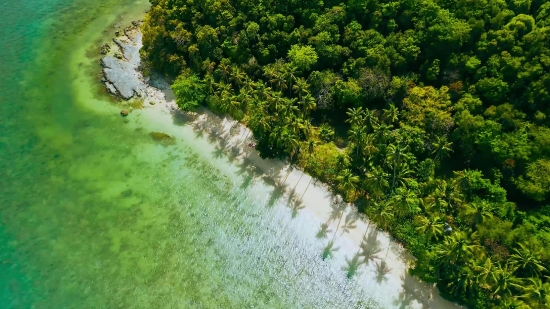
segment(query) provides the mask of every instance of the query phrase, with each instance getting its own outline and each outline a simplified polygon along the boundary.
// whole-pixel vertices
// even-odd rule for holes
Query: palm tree
[[[203,62],[202,69],[207,73],[205,74],[211,75],[213,74],[216,64],[215,62],[212,62],[207,59]]]
[[[277,127],[270,135],[270,139],[275,142],[278,147],[284,149],[284,151],[290,155],[290,164],[292,164],[292,159],[299,147],[299,143],[297,137],[290,131],[288,127]],[[291,170],[290,167],[282,183],[284,184],[290,173]]]
[[[472,292],[475,287],[473,280],[474,276],[471,269],[468,264],[468,266],[461,267],[452,274],[448,284],[450,290],[455,296],[459,296],[467,294],[467,292]]]
[[[543,283],[540,278],[527,278],[526,281],[527,285],[523,289],[523,294],[519,297],[526,299],[530,304],[535,305],[531,307],[538,308],[549,308],[544,305],[550,305],[550,283]]]
[[[292,88],[298,95],[299,100],[301,101],[304,95],[309,94],[309,89],[308,91],[309,86],[307,82],[303,77],[300,77],[296,79],[296,83],[292,86]]]
[[[434,216],[430,218],[420,215],[415,218],[415,222],[419,225],[416,229],[417,233],[424,234],[428,240],[437,239],[443,235],[444,229],[444,224],[442,219],[438,216]]]
[[[387,203],[375,203],[368,209],[370,212],[369,217],[373,219],[381,228],[387,230],[388,225],[394,217],[394,210],[391,204]]]
[[[275,81],[275,76],[277,72],[274,66],[272,65],[267,65],[263,67],[264,75],[265,76],[267,77],[270,83],[271,88],[273,88],[273,84]]]
[[[358,176],[354,175],[350,169],[345,169],[335,178],[338,182],[338,184],[337,188],[346,194],[346,196],[349,200],[355,195],[356,189],[356,185],[360,180]]]
[[[253,111],[252,115],[250,119],[250,126],[261,135],[265,133],[271,128],[270,119],[269,115],[267,113],[263,107],[258,107],[253,109]]]
[[[246,75],[237,65],[233,65],[231,69],[230,78],[237,86],[240,89],[244,80],[245,80],[247,76]]]
[[[523,301],[520,300],[515,297],[505,297],[500,300],[499,304],[494,308],[497,309],[532,309],[531,307],[526,305]]]
[[[398,167],[400,170],[403,166],[402,163],[410,158],[410,154],[407,153],[409,145],[405,147],[401,147],[401,145],[390,144],[387,148],[387,161],[393,169],[393,173],[391,189],[395,188],[397,177]]]
[[[353,127],[360,124],[364,122],[365,116],[365,112],[362,107],[357,107],[359,108],[351,108],[345,113],[348,115],[348,119],[346,119],[345,123],[350,123],[352,127]]]
[[[446,136],[440,137],[442,136],[436,136],[436,140],[432,143],[433,148],[434,148],[431,153],[435,155],[434,160],[435,162],[440,157],[448,155],[449,152],[452,152],[452,142],[448,142]]]
[[[542,265],[540,258],[540,253],[532,250],[525,244],[519,243],[519,248],[513,249],[514,253],[510,257],[512,265],[517,266],[519,270],[524,271],[527,275],[536,277],[541,275],[541,272],[548,270]]]
[[[285,74],[282,72],[277,72],[274,76],[273,80],[276,84],[278,88],[278,90],[282,92],[286,89],[287,89],[286,78]]]
[[[500,296],[512,296],[514,290],[521,290],[522,286],[520,280],[513,275],[515,269],[511,264],[506,263],[503,269],[499,262],[498,266],[498,270],[496,274],[496,279],[493,289],[492,293],[493,297]]]
[[[367,190],[370,194],[382,196],[389,187],[389,183],[388,180],[389,174],[386,173],[383,168],[379,166],[374,166],[370,171],[366,173],[365,186]]]
[[[401,187],[396,190],[395,196],[394,194],[388,201],[393,207],[396,211],[396,214],[401,217],[405,217],[419,213],[420,209],[418,205],[418,199],[416,195],[412,190],[402,187]]]
[[[445,213],[448,205],[444,191],[442,191],[440,186],[436,186],[435,190],[426,196],[424,205],[425,205],[427,210],[434,212],[436,212]],[[444,182],[444,180],[440,181]]]
[[[222,76],[225,80],[226,84],[227,83],[229,82],[228,77],[230,73],[230,67],[227,63],[223,62],[218,66],[218,68]]]
[[[396,108],[394,104],[390,104],[388,109],[383,109],[383,111],[382,118],[390,124],[391,124],[397,121],[398,120],[399,112],[397,108]]]
[[[366,127],[362,125],[354,125],[348,132],[349,138],[351,142],[355,145],[356,151],[356,157],[359,158],[359,150],[362,150],[365,137],[365,133]]]
[[[413,170],[411,169],[407,163],[402,163],[395,171],[392,188],[390,188],[390,191],[398,187],[406,187],[412,179],[410,176],[413,174]]]
[[[290,98],[292,95],[292,89],[293,89],[292,85],[292,81],[296,79],[297,68],[293,66],[289,65],[286,65],[284,71],[285,76],[288,78],[288,82],[289,96]]]
[[[498,270],[494,263],[492,261],[490,257],[485,258],[487,259],[481,260],[477,265],[473,266],[476,273],[476,281],[479,286],[484,289],[490,289],[492,284],[496,283],[497,279],[496,274]]]
[[[443,242],[437,245],[435,249],[435,252],[437,263],[445,269],[449,267],[454,268],[458,264],[473,257],[478,251],[480,247],[479,245],[473,243],[471,238],[464,232],[457,232],[452,235],[445,237]]]
[[[464,212],[465,216],[470,220],[470,225],[473,229],[478,223],[483,223],[487,219],[493,217],[490,204],[485,201],[476,202],[466,205]]]
[[[316,104],[315,99],[309,94],[307,94],[302,98],[301,103],[302,105],[304,110],[304,114],[308,116],[309,112],[315,109],[316,109]]]
[[[364,154],[368,157],[369,157],[379,152],[379,148],[375,146],[375,136],[372,134],[367,134],[364,136],[363,143],[363,154]]]
[[[376,110],[370,111],[367,109],[365,109],[365,121],[367,125],[368,129],[369,129],[372,131],[374,131],[379,125],[379,121],[375,114],[377,112],[375,111]]]

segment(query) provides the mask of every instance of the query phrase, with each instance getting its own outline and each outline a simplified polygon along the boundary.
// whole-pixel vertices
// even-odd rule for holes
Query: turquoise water
[[[251,189],[250,184],[262,175],[250,173],[246,166],[235,166],[226,158],[210,151],[204,140],[196,136],[189,127],[181,126],[182,137],[172,144],[156,143],[148,134],[154,130],[175,130],[173,125],[149,123],[145,114],[136,110],[126,123],[117,113],[122,106],[103,94],[99,82],[98,47],[112,36],[117,27],[142,16],[148,5],[147,1],[115,0],[36,0],[14,1],[0,0],[0,168],[0,308],[370,308],[375,306],[369,295],[369,287],[346,279],[342,268],[320,260],[323,243],[314,237],[318,226],[292,219],[269,188]]]

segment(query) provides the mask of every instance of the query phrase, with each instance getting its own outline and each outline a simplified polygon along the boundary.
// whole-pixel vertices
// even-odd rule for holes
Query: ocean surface
[[[270,188],[251,185],[256,176],[204,145],[204,139],[182,124],[183,137],[171,144],[155,142],[149,132],[178,129],[177,123],[154,124],[135,113],[124,120],[118,113],[122,105],[105,94],[100,84],[99,47],[131,21],[142,17],[149,4],[141,0],[0,0],[0,308],[378,308],[373,298],[385,300],[382,294],[373,292],[375,284],[360,282],[360,278],[347,279],[341,265],[320,258],[326,241],[315,238],[319,225],[302,218],[293,219],[289,210]]]

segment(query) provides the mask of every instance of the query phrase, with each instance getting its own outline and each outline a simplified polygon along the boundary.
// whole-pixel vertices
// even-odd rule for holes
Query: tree
[[[204,82],[195,75],[191,74],[192,75],[181,75],[176,79],[174,83],[171,87],[176,97],[176,105],[184,111],[191,111],[197,108],[201,104],[203,103],[205,99],[208,94],[208,90]]]
[[[314,66],[317,61],[318,57],[316,52],[314,48],[308,45],[304,46],[296,45],[292,45],[288,53],[288,57],[290,62],[300,70],[303,71],[308,71],[313,66]]]
[[[445,136],[441,137],[442,136],[437,136],[436,135],[435,140],[432,144],[433,147],[432,154],[435,155],[434,160],[435,161],[444,156],[447,156],[449,152],[452,152],[452,142],[448,142]]]
[[[366,191],[375,196],[382,197],[389,188],[389,180],[388,182],[389,175],[385,172],[383,168],[379,166],[374,166],[370,171],[366,173],[365,181],[365,185]]]
[[[478,202],[474,202],[470,204],[466,205],[464,212],[466,216],[470,221],[470,227],[474,227],[478,224],[484,222],[487,218],[491,218],[493,216],[490,204],[485,201]]]
[[[439,265],[445,269],[449,268],[454,269],[466,260],[473,258],[479,250],[480,246],[474,243],[471,238],[464,232],[456,232],[452,235],[444,237],[444,241],[436,246],[435,251],[436,260]]]
[[[384,109],[383,112],[382,118],[389,124],[392,124],[398,121],[399,112],[397,108],[396,108],[394,104],[389,104],[389,108],[388,109]]]
[[[520,270],[524,272],[524,274],[531,276],[540,276],[542,271],[543,272],[547,271],[547,268],[543,266],[543,264],[540,259],[540,253],[532,250],[525,244],[519,243],[519,248],[514,248],[513,251],[514,252],[510,257],[511,264],[518,268]]]
[[[520,297],[525,299],[531,304],[533,304],[533,308],[548,308],[545,306],[550,305],[550,283],[544,283],[538,278],[528,278],[525,280],[526,285],[523,289],[523,293]]]
[[[493,297],[500,296],[502,297],[507,296],[511,296],[514,294],[514,290],[521,290],[522,286],[520,280],[513,275],[515,269],[510,265],[507,262],[503,268],[499,262],[498,266],[498,270],[496,274],[496,279],[493,289],[492,293]]]
[[[443,222],[439,216],[434,216],[430,218],[420,215],[415,217],[415,221],[418,226],[416,229],[417,232],[424,235],[429,240],[436,239],[440,238],[443,234],[444,225]]]
[[[345,113],[348,115],[348,119],[346,119],[345,123],[350,123],[352,128],[361,124],[365,121],[365,112],[362,107],[357,107],[359,108],[351,108]]]
[[[401,187],[396,190],[395,194],[391,197],[389,201],[395,210],[397,215],[400,217],[407,217],[419,213],[420,209],[418,206],[418,199],[416,195],[412,190],[402,187]]]
[[[346,196],[348,200],[352,200],[355,196],[357,187],[356,186],[359,182],[359,177],[353,174],[351,170],[349,169],[344,169],[336,178],[336,179],[338,183],[338,189],[345,193]]]

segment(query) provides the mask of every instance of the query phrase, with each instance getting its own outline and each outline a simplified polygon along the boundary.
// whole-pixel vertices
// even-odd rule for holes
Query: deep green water
[[[225,159],[204,151],[190,129],[182,127],[182,132],[190,132],[188,139],[179,139],[175,145],[160,145],[147,136],[156,124],[149,124],[136,113],[126,124],[117,113],[121,107],[102,94],[98,81],[98,46],[112,35],[116,23],[125,24],[142,15],[148,4],[140,0],[32,0],[14,1],[0,0],[0,308],[366,308],[370,289],[346,280],[340,268],[319,259],[323,244],[313,237],[318,226],[305,222],[291,222],[287,213],[276,206],[268,188],[250,189],[251,178],[259,176],[247,174],[246,167],[233,166]]]

